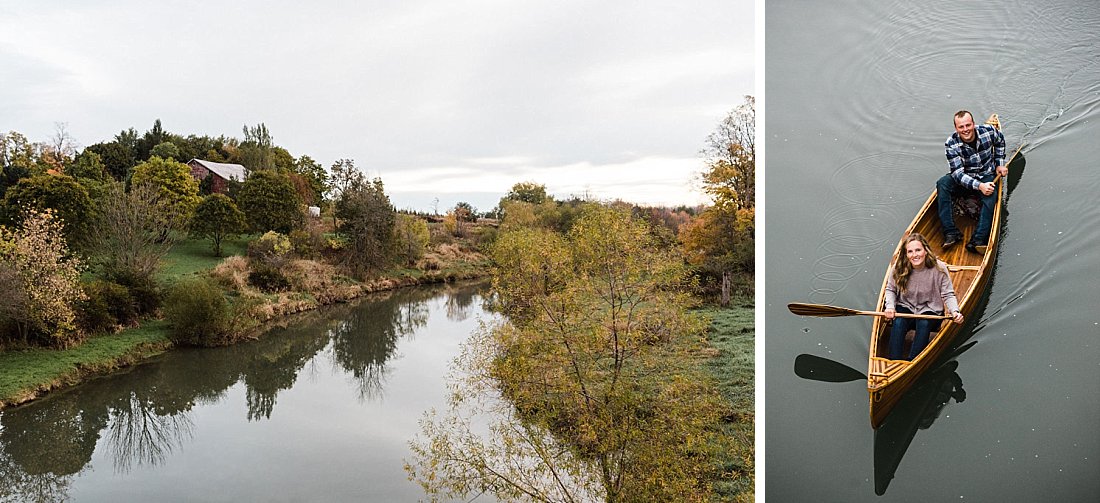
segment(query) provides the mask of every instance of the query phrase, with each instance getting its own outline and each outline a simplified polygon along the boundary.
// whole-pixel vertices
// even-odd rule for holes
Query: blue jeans
[[[995,189],[992,195],[986,196],[977,191],[961,186],[948,174],[940,178],[937,182],[937,197],[938,211],[941,223],[945,236],[953,234],[961,234],[954,222],[952,198],[968,194],[977,194],[980,198],[982,207],[977,228],[970,241],[980,245],[987,244],[992,224],[993,213],[997,200],[998,193]],[[978,179],[983,183],[993,181],[994,173]]]
[[[942,320],[922,319],[895,317],[889,342],[889,359],[901,360],[903,350],[905,335],[910,329],[915,329],[916,333],[911,348],[908,360],[913,360],[928,344],[930,332],[939,330]],[[913,314],[907,307],[898,305],[895,312]],[[920,313],[927,314],[941,315],[944,313],[932,312]]]

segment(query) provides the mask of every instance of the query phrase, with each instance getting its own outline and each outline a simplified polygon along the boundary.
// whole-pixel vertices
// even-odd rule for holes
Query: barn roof
[[[244,166],[239,164],[219,163],[198,159],[191,159],[188,164],[193,163],[197,163],[224,179],[229,180],[243,181],[246,176],[246,170]]]

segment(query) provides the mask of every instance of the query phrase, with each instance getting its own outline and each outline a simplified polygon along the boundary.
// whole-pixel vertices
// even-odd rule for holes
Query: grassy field
[[[752,298],[734,299],[730,308],[709,307],[699,311],[712,319],[707,341],[717,352],[717,356],[706,362],[705,369],[716,378],[720,392],[732,405],[733,414],[721,427],[724,433],[734,438],[740,447],[737,452],[729,452],[723,461],[724,468],[733,475],[718,482],[716,499],[720,501],[752,501],[754,478],[752,474],[754,467],[755,388],[754,347],[755,342],[754,321],[755,312]]]
[[[722,394],[734,405],[735,410],[753,414],[755,393],[754,388],[754,346],[755,342],[754,323],[754,309],[752,299],[735,299],[732,303],[733,307],[724,309],[711,307],[701,311],[712,318],[711,328],[708,337],[709,342],[720,351],[719,356],[711,361],[708,369],[719,381]]]

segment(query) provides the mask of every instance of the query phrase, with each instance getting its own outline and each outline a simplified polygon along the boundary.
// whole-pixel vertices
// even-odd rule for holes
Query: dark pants
[[[961,234],[954,222],[952,198],[972,194],[977,194],[981,201],[982,207],[978,224],[974,234],[970,240],[976,244],[983,245],[987,244],[992,224],[993,213],[997,200],[998,193],[995,189],[992,195],[986,196],[977,191],[961,186],[948,174],[940,178],[937,183],[937,199],[939,215],[944,235]],[[992,174],[978,179],[982,182],[991,182],[995,176]]]
[[[903,350],[905,335],[910,329],[915,329],[916,333],[911,348],[908,360],[913,360],[928,344],[930,332],[937,331],[940,327],[942,320],[922,319],[895,317],[889,342],[889,359],[901,360]],[[907,308],[899,305],[895,308],[897,313],[913,313]],[[920,314],[942,315],[944,313],[932,312],[925,312]]]

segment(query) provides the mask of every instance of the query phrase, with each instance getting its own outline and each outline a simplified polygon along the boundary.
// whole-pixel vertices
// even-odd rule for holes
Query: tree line
[[[243,127],[244,139],[175,134],[166,131],[158,120],[141,136],[132,128],[120,132],[113,140],[78,149],[63,124],[59,124],[54,139],[36,144],[14,130],[0,136],[0,279],[15,287],[0,291],[0,347],[6,343],[70,346],[92,332],[135,323],[139,317],[156,313],[166,292],[155,277],[164,257],[179,240],[189,237],[209,239],[214,254],[220,257],[225,239],[238,234],[273,234],[256,247],[272,241],[292,243],[294,257],[328,260],[356,277],[366,277],[394,263],[408,263],[422,256],[429,240],[426,225],[417,218],[396,213],[379,179],[367,180],[350,159],[340,159],[328,170],[305,154],[296,158],[275,143],[264,124]],[[225,194],[212,192],[210,180],[196,181],[184,160],[193,158],[244,165],[249,175],[242,181],[231,180]],[[270,253],[256,251],[255,279],[267,286],[281,284]],[[307,206],[325,204],[336,223],[328,232],[306,210]]]
[[[272,234],[254,242],[248,274],[258,286],[274,290],[288,283],[280,268],[288,258],[316,259],[335,264],[351,276],[364,278],[394,264],[412,265],[426,253],[431,235],[425,218],[395,212],[380,179],[368,180],[351,159],[339,159],[326,169],[307,155],[295,156],[275,143],[265,124],[242,127],[243,139],[169,133],[158,120],[143,134],[130,127],[109,140],[80,149],[62,123],[48,141],[32,142],[15,130],[0,136],[0,278],[15,286],[0,293],[0,344],[15,342],[65,346],[79,341],[86,333],[134,323],[138,317],[156,313],[164,293],[155,276],[163,259],[177,241],[190,236],[209,240],[214,254],[220,257],[225,239],[241,233]],[[701,184],[714,203],[701,208],[645,208],[614,202],[646,222],[658,242],[679,247],[703,289],[719,291],[722,303],[728,303],[735,275],[751,290],[754,232],[754,100],[748,96],[706,140]],[[577,197],[556,201],[539,182],[516,183],[489,215],[500,225],[479,230],[479,239],[488,246],[501,233],[523,228],[541,228],[567,234],[591,202]],[[249,174],[244,181],[230,181],[226,194],[213,193],[211,182],[195,180],[184,160],[193,158],[244,165]],[[459,203],[442,217],[443,228],[452,236],[467,237],[479,214],[469,204]],[[332,219],[330,227],[307,215],[306,205],[323,205]]]

